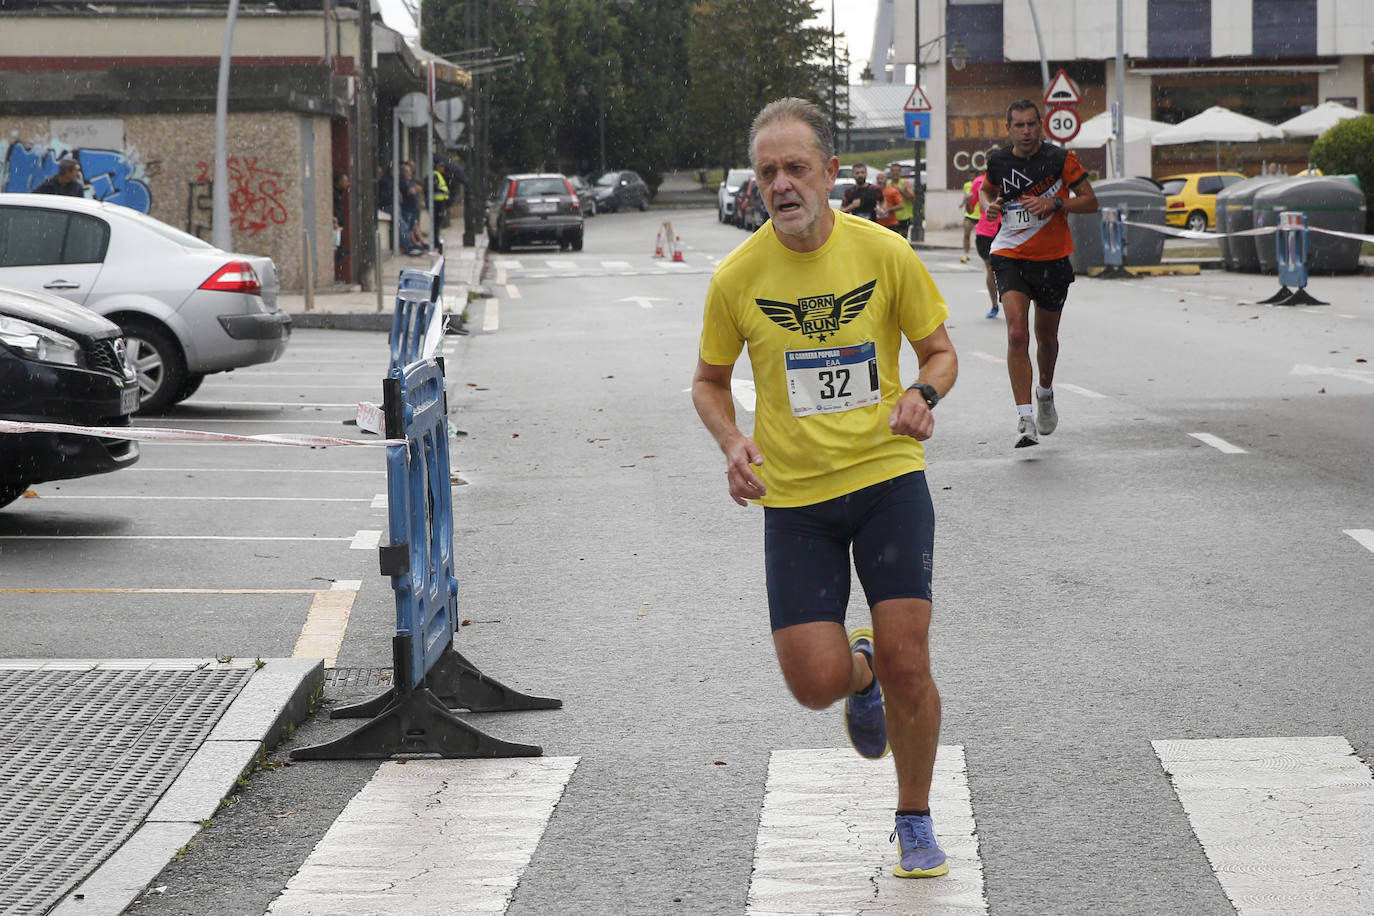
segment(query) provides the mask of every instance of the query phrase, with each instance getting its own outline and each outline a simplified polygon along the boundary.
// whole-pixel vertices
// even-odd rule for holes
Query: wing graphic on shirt
[[[838,331],[841,326],[850,322],[862,312],[871,298],[876,286],[876,279],[837,297],[830,294],[803,298],[796,303],[759,298],[755,300],[765,315],[787,331],[800,331],[822,343]]]

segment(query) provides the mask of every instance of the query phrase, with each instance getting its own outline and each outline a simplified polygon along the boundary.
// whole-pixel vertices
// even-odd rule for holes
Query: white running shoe
[[[1019,418],[1017,436],[1014,447],[1019,448],[1038,445],[1038,438],[1035,421],[1032,417],[1027,416]]]
[[[1058,419],[1053,393],[1044,397],[1037,394],[1035,398],[1036,402],[1036,427],[1040,435],[1047,436],[1053,433],[1057,427]]]

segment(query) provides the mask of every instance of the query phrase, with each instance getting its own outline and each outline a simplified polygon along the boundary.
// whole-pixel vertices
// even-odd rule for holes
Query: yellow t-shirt
[[[767,488],[764,506],[789,507],[816,504],[925,467],[922,443],[890,432],[888,417],[905,388],[898,371],[902,340],[918,341],[935,332],[948,316],[948,308],[931,277],[906,240],[875,223],[837,211],[834,231],[820,250],[796,253],[778,242],[770,221],[719,264],[707,292],[699,354],[708,365],[732,365],[747,343],[758,400],[753,434],[765,461],[756,471]]]

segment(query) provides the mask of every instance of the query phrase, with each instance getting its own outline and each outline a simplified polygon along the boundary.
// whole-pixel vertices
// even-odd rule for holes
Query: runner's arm
[[[704,425],[716,440],[727,461],[727,476],[730,496],[738,505],[747,506],[748,500],[763,497],[767,489],[752,468],[763,464],[763,456],[756,443],[741,432],[736,424],[733,397],[730,384],[734,364],[719,366],[707,363],[699,358],[692,385],[693,402]]]
[[[911,384],[918,382],[932,385],[942,400],[954,385],[958,371],[957,354],[945,328],[943,323],[928,336],[920,340],[910,341],[918,357],[920,369],[918,376]],[[932,435],[934,427],[933,415],[920,391],[908,389],[901,395],[889,418],[889,424],[894,434],[910,436],[923,441]]]

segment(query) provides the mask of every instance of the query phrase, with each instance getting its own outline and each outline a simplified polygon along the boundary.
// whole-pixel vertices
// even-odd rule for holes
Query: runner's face
[[[865,184],[867,180],[867,167],[862,165],[858,165],[853,167],[851,175],[855,182],[859,185]]]
[[[825,242],[833,223],[833,215],[828,200],[828,192],[833,185],[839,162],[834,156],[827,162],[823,159],[812,130],[801,121],[789,119],[773,123],[759,132],[755,139],[752,158],[761,194],[779,238],[787,247],[801,251],[813,250]]]
[[[1035,109],[1014,110],[1007,126],[1014,150],[1018,155],[1027,156],[1035,152],[1040,142],[1041,128],[1041,121]]]

